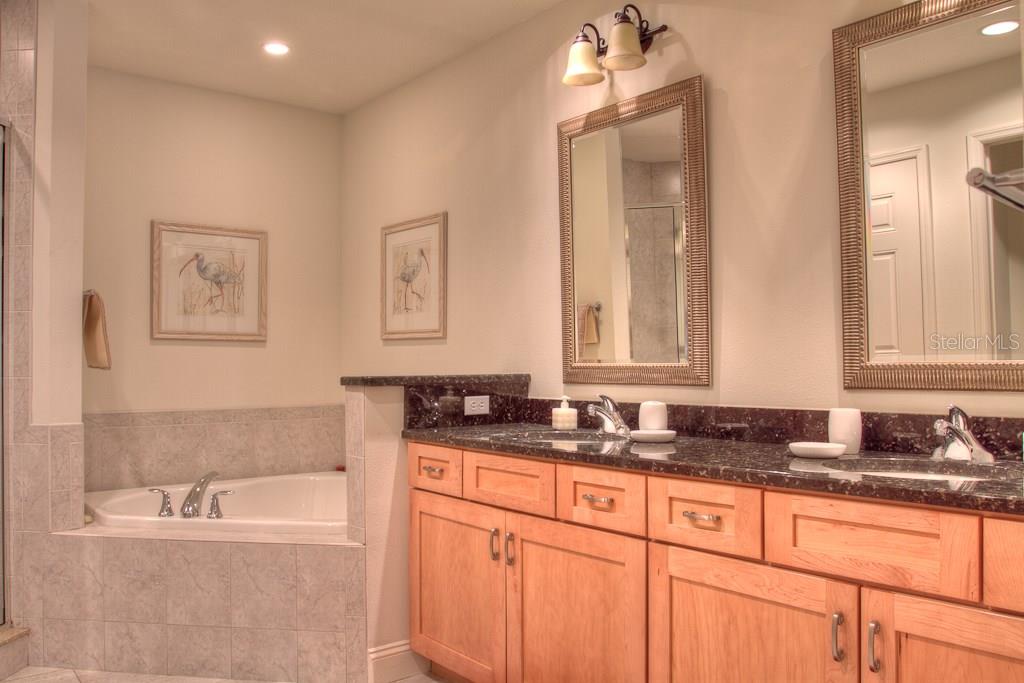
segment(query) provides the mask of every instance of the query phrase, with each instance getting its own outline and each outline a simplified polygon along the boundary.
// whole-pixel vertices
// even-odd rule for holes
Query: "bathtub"
[[[346,532],[346,474],[341,471],[228,480],[213,480],[203,500],[202,516],[188,519],[180,517],[180,508],[192,484],[158,486],[170,493],[175,517],[158,517],[161,501],[161,494],[148,492],[149,487],[85,493],[86,510],[93,518],[93,526],[175,532],[179,531],[255,533],[280,533],[340,536]],[[220,497],[223,519],[207,519],[210,498],[215,491],[233,489],[234,495]]]

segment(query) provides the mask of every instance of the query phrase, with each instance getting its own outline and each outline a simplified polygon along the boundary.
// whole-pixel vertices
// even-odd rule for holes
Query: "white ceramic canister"
[[[646,401],[640,404],[639,415],[639,430],[667,430],[667,407],[665,403],[658,401]]]
[[[843,443],[846,447],[845,454],[855,454],[860,452],[862,439],[862,418],[860,409],[850,408],[834,408],[829,411],[828,426],[828,437],[830,443]]]

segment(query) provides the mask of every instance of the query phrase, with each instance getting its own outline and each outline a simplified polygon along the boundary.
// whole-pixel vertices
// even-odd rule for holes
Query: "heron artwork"
[[[235,263],[235,253],[229,253],[230,261],[215,260],[200,252],[195,252],[184,264],[179,271],[179,278],[183,277],[190,265],[195,265],[195,274],[199,280],[186,283],[182,290],[183,313],[188,315],[211,314],[224,314],[237,315],[242,313],[242,302],[244,301],[245,261],[243,257],[241,264]]]
[[[393,310],[395,314],[420,312],[424,310],[424,305],[429,293],[429,282],[430,264],[425,248],[412,245],[406,245],[396,250],[394,303]]]

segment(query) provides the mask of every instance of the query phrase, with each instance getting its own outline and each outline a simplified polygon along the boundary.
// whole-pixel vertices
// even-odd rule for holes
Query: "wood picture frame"
[[[154,220],[151,224],[151,337],[156,340],[267,341],[267,283],[268,233],[261,231],[206,226]]]
[[[383,227],[381,238],[381,339],[386,340],[443,339],[446,335],[447,211]]]

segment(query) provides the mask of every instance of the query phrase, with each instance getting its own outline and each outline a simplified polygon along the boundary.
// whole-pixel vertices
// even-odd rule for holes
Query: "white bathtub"
[[[202,516],[188,519],[180,517],[180,508],[192,484],[158,486],[170,493],[175,516],[162,518],[158,516],[161,502],[160,494],[148,492],[148,488],[128,489],[85,493],[86,511],[93,516],[94,526],[172,531],[311,534],[338,535],[346,533],[346,474],[341,471],[228,480],[213,480],[203,500]],[[231,489],[234,495],[220,497],[223,519],[210,519],[206,517],[213,492]]]

